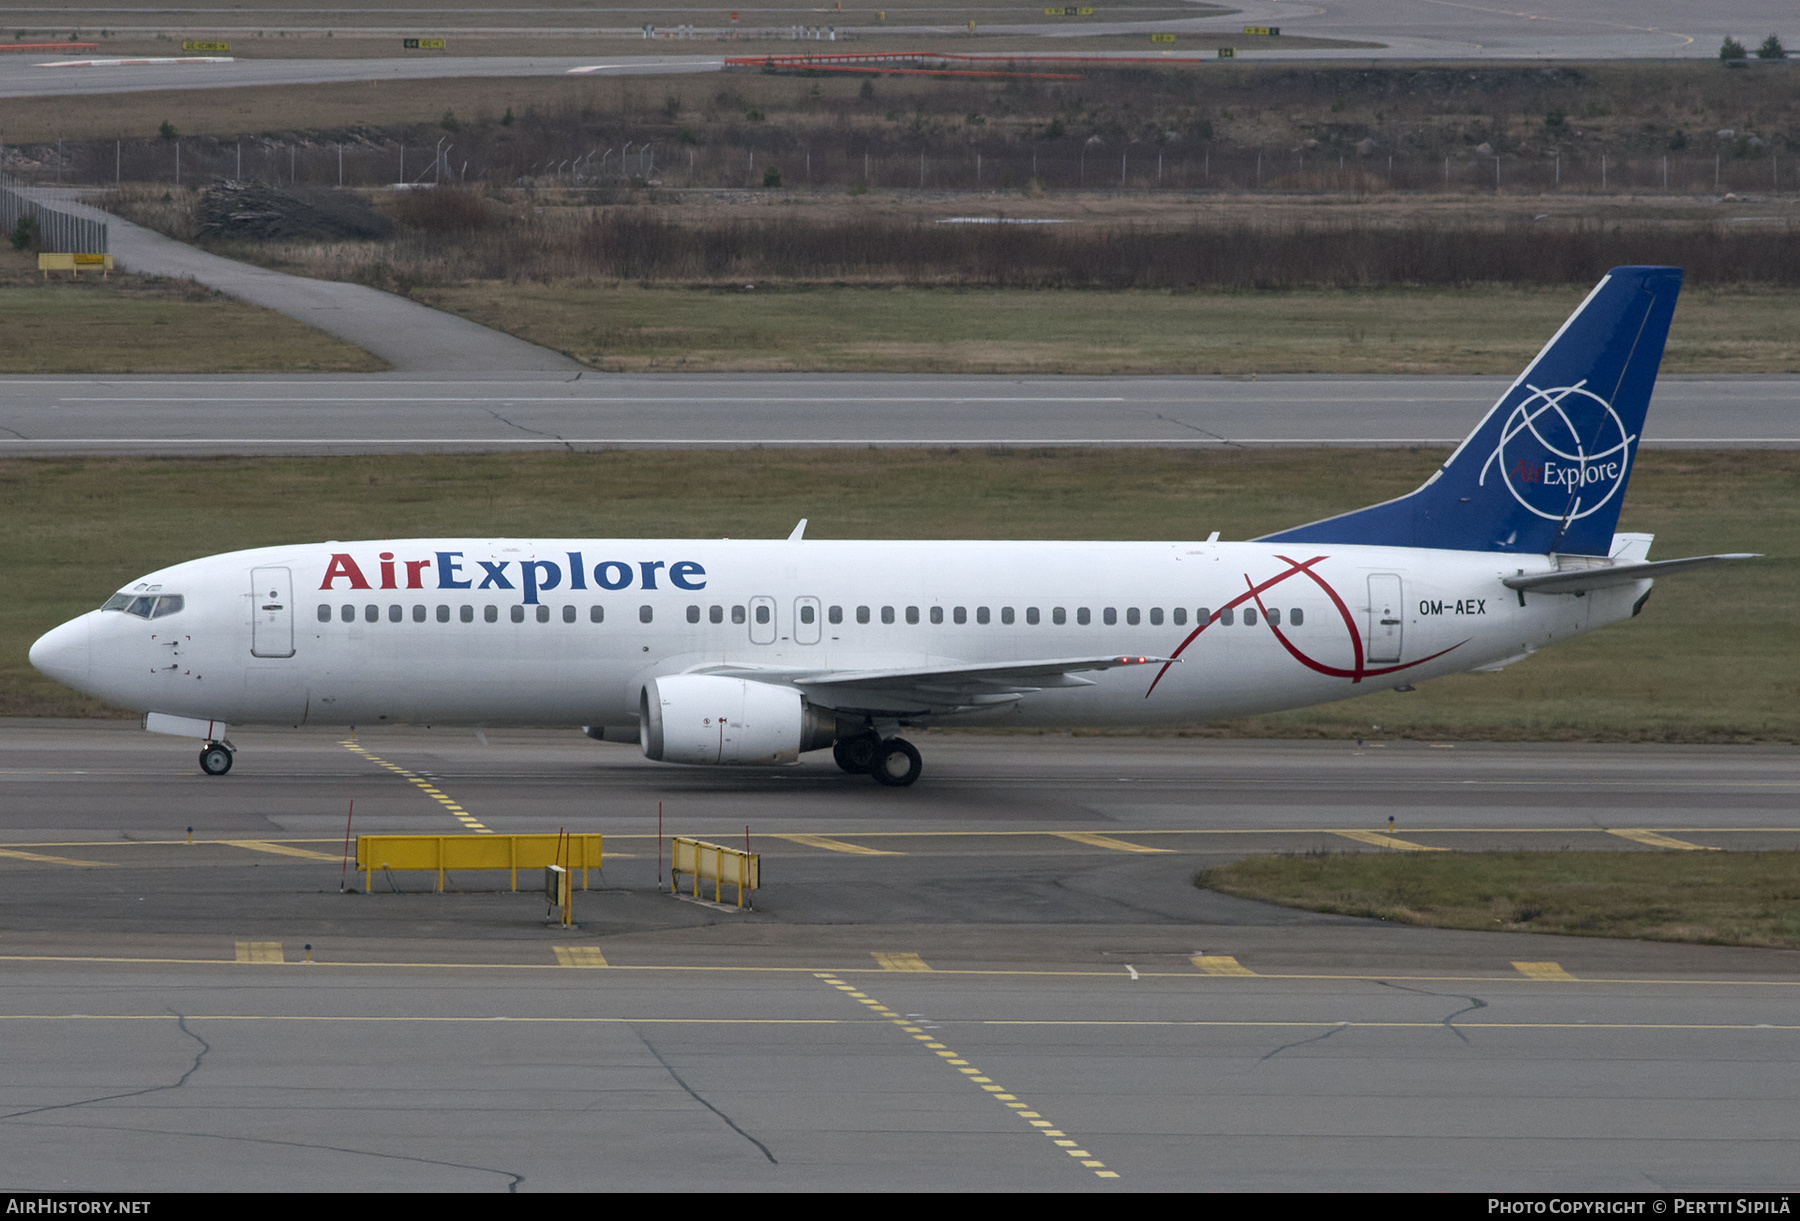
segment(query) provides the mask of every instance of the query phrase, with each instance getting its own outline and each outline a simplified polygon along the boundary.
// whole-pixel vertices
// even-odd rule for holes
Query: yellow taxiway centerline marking
[[[1644,829],[1609,829],[1607,833],[1611,835],[1652,847],[1677,850],[1721,850],[1714,847],[1698,844],[1675,838]]]
[[[894,851],[872,848],[821,835],[793,833],[783,833],[764,837],[784,840],[800,845],[844,853],[863,855],[905,855]]]
[[[1450,851],[1444,848],[1428,846],[1370,831],[1354,831],[1340,830],[1331,832],[1338,836],[1369,845],[1403,851]]]
[[[1258,979],[1306,982],[1374,981],[1497,984],[1530,982],[1522,975],[1416,975],[1396,973],[1337,974],[1287,972],[1283,973],[1257,972]],[[555,964],[518,962],[323,961],[315,958],[315,962],[286,964],[307,969],[324,966],[354,969],[534,970],[557,969]],[[231,960],[213,958],[140,957],[85,955],[13,955],[0,955],[0,962],[35,962],[205,966],[234,966]],[[1575,982],[1593,985],[1800,987],[1800,979],[1638,978],[1577,978]],[[817,967],[727,965],[608,964],[608,969],[618,971],[716,973],[817,974]],[[932,969],[937,976],[1126,979],[1115,970],[990,969]],[[1138,971],[1141,978],[1199,981],[1214,977],[1189,971]],[[882,968],[838,968],[837,975],[875,974]]]
[[[1575,978],[1558,963],[1550,961],[1531,962],[1527,961],[1513,961],[1512,966],[1522,974],[1532,980],[1556,982],[1575,982]]]
[[[871,955],[884,971],[928,972],[933,970],[917,953],[903,952],[877,952],[872,951]]]
[[[0,1021],[186,1021],[464,1024],[621,1025],[642,1024],[764,1026],[891,1025],[897,1022],[886,1018],[771,1018],[578,1016],[520,1017],[497,1015],[432,1016],[191,1013],[136,1013],[114,1014],[74,1013],[0,1013]],[[958,1021],[936,1020],[935,1025],[994,1027],[1035,1026],[1059,1027],[1228,1028],[1291,1030],[1347,1028],[1370,1030],[1442,1030],[1442,1020],[1412,1022],[1229,1020],[1167,1020],[1159,1021],[1038,1019]],[[1721,1031],[1767,1031],[1779,1033],[1800,1031],[1800,1024],[1723,1023],[1483,1022],[1456,1022],[1457,1030]]]
[[[1254,976],[1256,973],[1241,965],[1234,956],[1218,955],[1195,955],[1190,957],[1190,962],[1205,974],[1217,976]]]
[[[36,863],[86,867],[116,867],[117,862],[103,862],[41,854],[16,850],[0,850],[0,857],[23,860]]]
[[[443,804],[465,828],[479,834],[492,834],[491,830],[464,811],[457,803],[446,797],[428,781],[415,773],[376,756],[352,740],[343,740],[339,745],[392,772],[424,791],[435,800]]]
[[[1130,843],[1104,834],[1080,832],[1053,832],[1056,837],[1090,846],[1118,851],[1144,854],[1174,852],[1172,849],[1148,847]]]
[[[267,841],[251,840],[229,840],[219,842],[235,847],[255,851],[311,859],[339,862],[340,856],[292,847]]]
[[[1091,1169],[1099,1178],[1118,1179],[1120,1174],[1109,1169],[1089,1151],[1075,1147],[1081,1142],[1072,1139],[1024,1102],[946,1046],[911,1017],[901,1015],[843,982],[830,972],[815,972],[816,978],[865,1005],[886,1023],[897,1027],[952,1066],[972,1084],[976,1085],[1043,1135],[1052,1139],[1058,1150],[1079,1160],[1084,1168]]]

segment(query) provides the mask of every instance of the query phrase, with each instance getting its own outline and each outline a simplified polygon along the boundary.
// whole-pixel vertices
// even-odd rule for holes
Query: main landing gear
[[[922,770],[922,759],[918,750],[910,743],[898,737],[883,740],[873,732],[837,740],[833,747],[834,760],[845,772],[870,774],[878,783],[892,787],[908,787],[917,780]]]
[[[233,752],[229,744],[221,742],[207,743],[199,756],[199,763],[203,772],[210,776],[221,776],[229,772],[233,763]]]

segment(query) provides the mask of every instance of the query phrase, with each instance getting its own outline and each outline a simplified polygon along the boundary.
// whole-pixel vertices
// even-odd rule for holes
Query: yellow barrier
[[[445,873],[454,870],[510,870],[512,890],[517,891],[517,871],[541,869],[557,863],[582,872],[582,888],[587,890],[587,871],[604,865],[601,834],[529,834],[525,835],[357,836],[357,868],[365,874],[365,894],[369,888],[375,868],[391,871],[436,871],[439,891],[443,890]]]
[[[100,268],[103,277],[113,269],[113,255],[107,254],[52,252],[41,252],[38,256],[38,267],[46,278],[50,270],[66,270],[77,276],[82,268]]]
[[[693,896],[699,898],[702,879],[714,882],[714,902],[721,901],[722,885],[728,882],[737,887],[737,906],[744,908],[746,892],[759,887],[759,855],[686,837],[673,837],[672,842],[671,871],[671,892],[678,890],[678,875],[687,874],[693,878]]]

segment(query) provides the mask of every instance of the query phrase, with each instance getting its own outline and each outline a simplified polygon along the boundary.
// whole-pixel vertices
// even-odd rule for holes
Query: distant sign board
[[[1091,7],[1057,7],[1043,9],[1044,15],[1053,16],[1088,16],[1093,15],[1095,10]]]
[[[1278,36],[1281,28],[1270,26],[1244,26],[1243,31],[1244,35],[1263,36]]]
[[[1218,58],[1235,58],[1235,52],[1233,48],[1227,47],[1220,47],[1217,53]]]
[[[1172,43],[1176,41],[1176,36],[1172,33],[1159,33],[1151,35],[1151,42]]]
[[[214,53],[223,53],[231,51],[230,43],[221,41],[184,41],[181,48],[187,52]]]
[[[434,50],[440,50],[445,49],[446,43],[443,38],[409,38],[403,40],[403,49]]]

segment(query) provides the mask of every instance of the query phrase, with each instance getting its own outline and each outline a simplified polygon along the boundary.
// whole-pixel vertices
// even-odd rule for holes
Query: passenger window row
[[[182,610],[182,596],[136,597],[118,595],[103,608],[122,610],[145,618],[160,617]],[[524,623],[528,616],[543,624],[553,621],[552,607],[515,605],[508,608],[511,622]],[[335,617],[347,624],[358,621],[359,608],[351,603],[338,606]],[[359,609],[362,621],[373,624],[383,619],[382,607],[368,603]],[[724,623],[727,609],[715,604],[704,612],[711,625]],[[398,624],[408,617],[404,606],[390,603],[385,618]],[[729,607],[730,622],[743,626],[750,617],[743,605]],[[969,622],[969,608],[957,606],[950,609],[950,620],[959,626]],[[994,619],[989,606],[974,607],[974,623],[988,625]],[[753,608],[756,624],[771,623],[771,607],[761,603]],[[465,604],[456,609],[456,616],[463,624],[475,621],[476,607]],[[429,617],[427,605],[414,604],[409,614],[413,623],[425,623]],[[905,624],[914,625],[921,623],[921,607],[908,605],[903,612]],[[1138,607],[1124,609],[1124,623],[1135,627],[1145,620]],[[1119,608],[1107,607],[1101,611],[1102,624],[1113,627],[1119,622]],[[1016,624],[1015,607],[999,607],[998,620],[1003,626]],[[490,604],[480,608],[483,622],[498,623],[500,607]],[[1050,623],[1063,626],[1069,621],[1066,607],[1050,608]],[[452,622],[452,607],[441,603],[435,607],[435,620],[440,623]],[[1187,608],[1173,608],[1168,617],[1174,626],[1187,626]],[[566,604],[559,609],[562,623],[577,623],[578,608]],[[1237,617],[1233,607],[1218,611],[1217,623],[1233,627]],[[1024,624],[1035,626],[1041,622],[1039,607],[1026,607],[1023,613]],[[1093,621],[1089,607],[1075,608],[1075,624],[1086,627]],[[1304,608],[1294,607],[1286,611],[1290,626],[1304,625]],[[931,625],[945,622],[945,607],[932,605],[927,612]],[[897,623],[896,607],[882,606],[879,612],[881,624]],[[317,609],[318,622],[329,623],[335,616],[331,604],[320,604]],[[1150,626],[1161,626],[1165,620],[1163,608],[1155,607],[1147,612]],[[1256,607],[1242,608],[1243,625],[1255,626],[1259,620]],[[857,606],[854,618],[859,625],[871,623],[871,607]],[[596,603],[587,609],[590,623],[604,622],[604,608]],[[833,626],[843,623],[843,607],[830,606],[826,617]],[[1283,611],[1277,607],[1269,607],[1266,613],[1270,626],[1281,626]],[[701,623],[702,607],[691,604],[686,609],[686,622]],[[1200,607],[1194,613],[1194,623],[1204,625],[1212,619],[1210,608]],[[647,604],[639,607],[639,623],[653,623],[654,608]],[[800,608],[801,622],[811,625],[815,608],[808,603]]]

